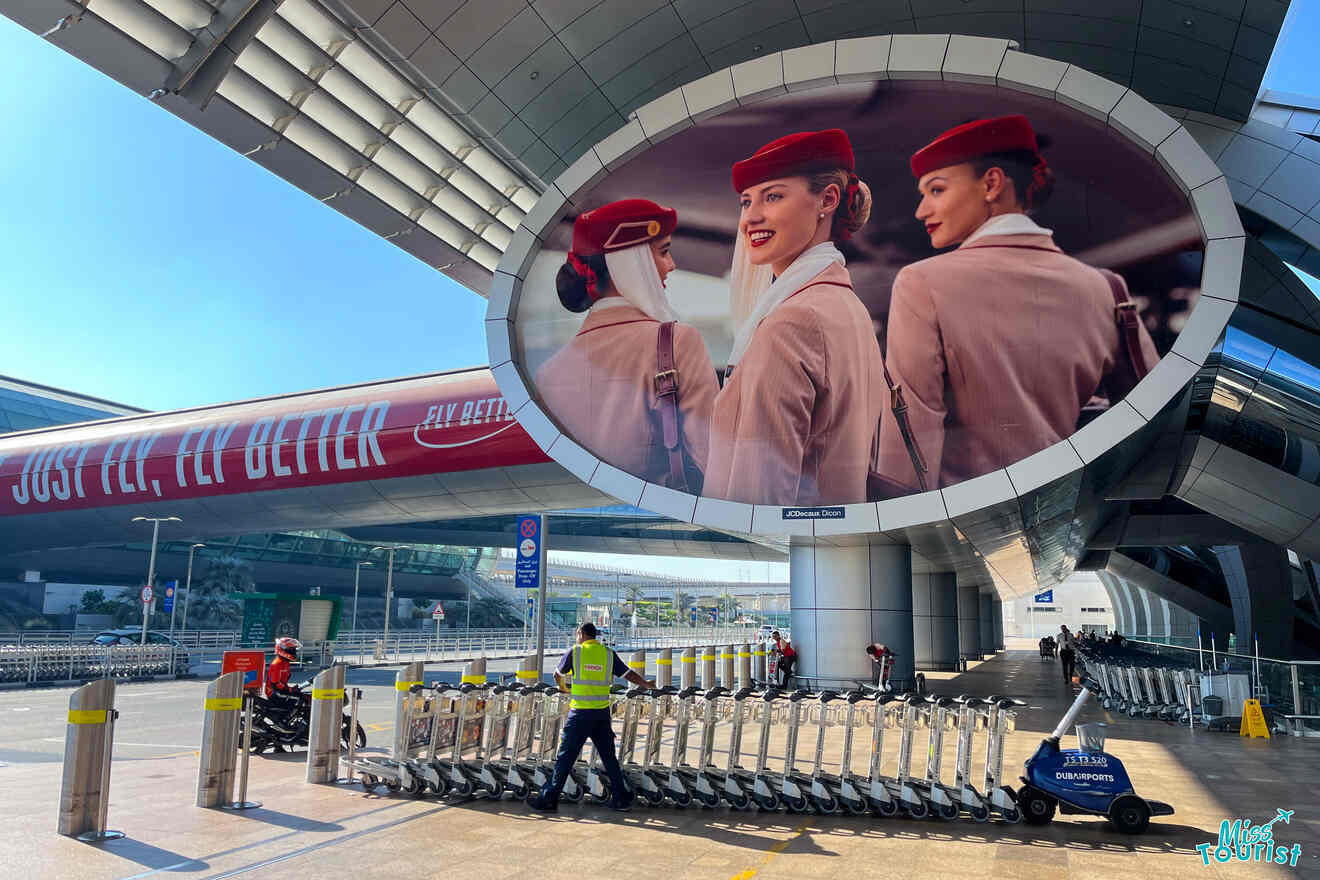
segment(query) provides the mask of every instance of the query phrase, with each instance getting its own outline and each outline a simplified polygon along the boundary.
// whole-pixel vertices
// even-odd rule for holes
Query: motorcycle
[[[308,746],[311,705],[311,679],[292,687],[299,697],[296,707],[291,714],[281,718],[284,705],[259,697],[253,708],[253,725],[250,748],[252,754],[260,755],[268,750],[277,753]],[[346,751],[355,735],[357,749],[366,748],[366,731],[360,722],[356,724],[356,731],[352,730],[350,716],[346,710],[343,715],[341,729],[341,745]],[[240,739],[244,734],[245,719],[240,715],[239,726]]]

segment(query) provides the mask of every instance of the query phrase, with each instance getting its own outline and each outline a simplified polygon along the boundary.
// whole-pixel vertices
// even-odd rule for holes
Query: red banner
[[[0,515],[26,514],[321,485],[546,462],[550,460],[517,423],[487,369],[481,369],[202,409],[124,418],[0,439]]]

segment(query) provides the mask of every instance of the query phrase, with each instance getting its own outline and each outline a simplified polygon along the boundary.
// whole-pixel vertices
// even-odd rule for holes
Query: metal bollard
[[[646,679],[646,654],[645,650],[638,650],[633,652],[628,664],[630,670]]]
[[[124,838],[124,832],[107,829],[109,792],[114,726],[118,714],[114,707],[115,685],[114,679],[103,679],[78,688],[70,698],[68,714],[62,788],[57,829],[59,834],[75,837],[84,843]]]
[[[720,648],[720,675],[719,684],[728,689],[733,690],[736,654],[734,646],[728,645]]]
[[[696,685],[696,649],[692,647],[684,648],[681,656],[680,681],[680,689],[685,689]]]
[[[656,681],[657,687],[662,688],[668,687],[672,685],[673,677],[673,661],[672,657],[673,653],[672,649],[666,648],[661,651],[660,657],[656,660],[657,668],[657,677]]]
[[[356,784],[356,775],[355,764],[357,743],[356,739],[358,708],[363,693],[360,688],[349,689],[350,707],[349,729],[353,732],[350,737],[345,762],[347,769],[347,776],[335,780],[336,784],[351,785]]]
[[[310,783],[333,783],[337,778],[342,736],[344,691],[346,666],[337,664],[318,673],[313,681],[311,711],[309,726],[306,771],[306,781]],[[355,739],[355,730],[350,730],[350,740]]]
[[[196,806],[206,808],[215,808],[233,801],[240,716],[243,703],[243,672],[238,671],[223,674],[209,686],[204,701],[204,719],[199,766]]]
[[[749,644],[742,644],[738,649],[737,655],[738,661],[738,684],[740,688],[750,688],[753,684],[752,676],[751,647]]]
[[[766,682],[768,673],[767,666],[767,654],[765,642],[758,642],[753,651],[754,677],[755,681],[762,682]]]
[[[238,791],[236,799],[229,803],[221,803],[221,809],[242,810],[261,807],[261,802],[247,801],[247,793],[253,722],[254,693],[248,692],[243,695],[244,708],[243,727],[243,734],[239,748]]]
[[[480,657],[469,662],[465,665],[461,680],[461,684],[468,684],[483,685],[487,683],[487,661],[485,657]]]
[[[422,663],[414,662],[405,665],[396,675],[396,704],[394,716],[395,733],[392,752],[392,758],[396,761],[407,760],[407,725],[405,721],[405,711],[412,698],[411,687],[423,684],[424,667]]]
[[[516,673],[516,679],[519,684],[527,684],[539,681],[542,676],[541,671],[536,668],[537,662],[537,657],[534,653],[523,658],[519,668]]]
[[[716,686],[716,666],[717,654],[715,646],[707,646],[702,649],[702,654],[701,687],[707,690]]]

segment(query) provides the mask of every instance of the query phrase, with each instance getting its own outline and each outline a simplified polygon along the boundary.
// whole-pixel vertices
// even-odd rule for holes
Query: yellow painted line
[[[383,731],[392,728],[393,724],[377,723],[363,725],[366,729],[375,732]]]
[[[768,852],[759,865],[736,874],[732,876],[731,880],[752,880],[756,875],[807,831],[810,825],[810,821],[806,821],[794,829],[790,837],[784,840],[777,842],[770,847]]]

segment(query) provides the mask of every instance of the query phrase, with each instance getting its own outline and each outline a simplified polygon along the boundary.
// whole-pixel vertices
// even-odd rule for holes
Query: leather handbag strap
[[[674,334],[675,322],[660,323],[657,339],[657,371],[654,377],[654,387],[660,412],[664,446],[667,450],[669,465],[669,487],[684,492],[688,491],[679,432],[679,374],[676,368],[674,348]]]
[[[881,368],[890,393],[891,409],[910,457],[920,491],[928,491],[926,476],[928,469],[908,419],[908,408],[902,393],[902,388],[894,383],[886,365]],[[872,445],[872,472],[878,473],[879,459],[879,433],[878,429]]]
[[[1148,374],[1150,367],[1146,364],[1140,341],[1140,319],[1137,313],[1137,304],[1131,300],[1125,286],[1119,276],[1111,272],[1102,272],[1108,282],[1115,304],[1115,317],[1122,343],[1125,350],[1135,378],[1138,382]]]

